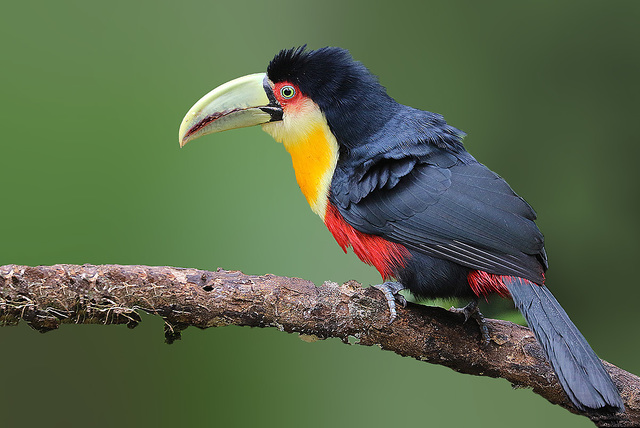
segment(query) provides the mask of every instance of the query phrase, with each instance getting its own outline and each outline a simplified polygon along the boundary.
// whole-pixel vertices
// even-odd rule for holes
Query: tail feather
[[[502,277],[517,307],[521,311],[542,347],[557,375],[560,383],[567,394],[576,407],[581,410],[590,409],[624,410],[624,404],[616,387],[600,360],[549,290],[544,286],[540,286],[522,278],[510,277]]]

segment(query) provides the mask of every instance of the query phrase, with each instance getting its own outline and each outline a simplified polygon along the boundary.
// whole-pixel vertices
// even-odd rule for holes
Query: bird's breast
[[[370,265],[374,266],[385,280],[392,277],[396,277],[398,269],[404,267],[407,259],[411,256],[407,248],[402,245],[388,241],[380,236],[371,235],[358,231],[346,222],[335,206],[329,203],[326,211],[325,224],[345,253],[349,247],[353,248],[354,252],[360,260]]]
[[[317,213],[322,219],[325,215],[329,188],[337,159],[337,144],[333,144],[335,140],[332,135],[328,136],[322,127],[318,127],[304,139],[294,144],[285,146],[291,156],[297,182],[313,211]]]
[[[327,123],[324,115],[314,103],[310,102],[285,116],[283,121],[263,125],[263,129],[273,136],[275,140],[282,143],[290,154],[297,182],[306,199],[314,212],[324,219],[327,207],[328,195],[332,177],[335,170],[338,158],[338,144]]]

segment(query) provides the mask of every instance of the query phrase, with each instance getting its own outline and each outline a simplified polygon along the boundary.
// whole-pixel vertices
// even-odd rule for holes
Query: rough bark
[[[386,302],[379,291],[351,282],[341,285],[328,282],[319,288],[307,280],[270,275],[252,276],[239,272],[219,270],[215,272],[182,268],[108,265],[60,265],[32,267],[8,265],[0,267],[0,325],[11,325],[23,320],[35,329],[43,332],[58,328],[61,323],[125,324],[134,328],[140,321],[139,310],[161,316],[165,322],[165,333],[168,343],[180,337],[180,331],[189,326],[204,328],[229,325],[269,327],[314,338],[338,337],[345,342],[369,346],[376,345],[388,350],[423,361],[447,366],[461,373],[504,378],[517,387],[528,387],[552,403],[588,417],[599,427],[640,426],[640,378],[608,363],[604,363],[621,393],[626,406],[626,412],[613,415],[579,412],[566,398],[530,329],[509,322],[486,319],[492,340],[489,344],[483,344],[477,323],[463,323],[463,317],[440,308],[409,304],[406,309],[398,308],[398,318],[390,325]]]

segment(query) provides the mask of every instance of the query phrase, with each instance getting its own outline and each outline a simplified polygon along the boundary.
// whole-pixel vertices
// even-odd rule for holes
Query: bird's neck
[[[313,211],[324,219],[327,207],[329,189],[331,181],[338,160],[338,143],[330,130],[324,115],[314,103],[298,116],[290,115],[282,121],[263,125],[263,129],[271,135],[277,141],[282,143],[290,154],[298,184]]]

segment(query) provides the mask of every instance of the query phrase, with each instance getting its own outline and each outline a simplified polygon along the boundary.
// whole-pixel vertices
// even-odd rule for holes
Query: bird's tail
[[[522,278],[510,277],[502,277],[517,307],[521,311],[555,371],[561,385],[575,406],[580,410],[591,409],[601,409],[607,411],[624,410],[624,404],[616,387],[600,360],[552,294],[545,286],[540,286]]]

